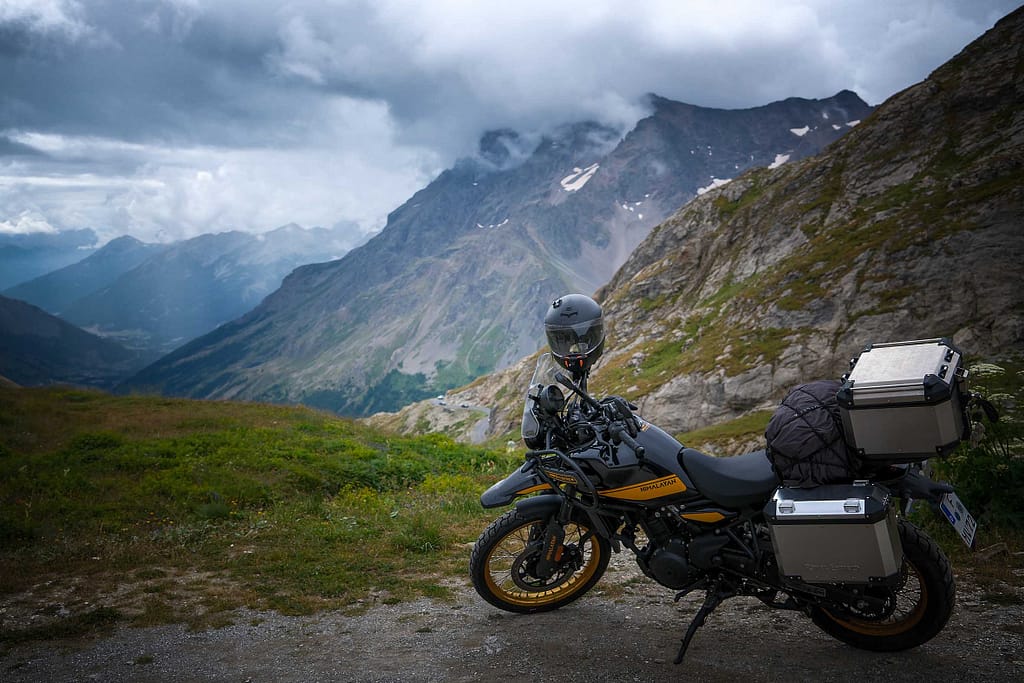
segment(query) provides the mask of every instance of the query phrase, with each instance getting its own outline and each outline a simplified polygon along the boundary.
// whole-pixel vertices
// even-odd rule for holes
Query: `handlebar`
[[[645,454],[645,447],[638,443],[629,433],[627,428],[620,422],[613,422],[609,427],[609,432],[613,439],[616,439],[624,443],[634,451],[638,459],[643,459]]]
[[[633,450],[639,460],[644,458],[645,448],[634,439],[625,425],[622,421],[611,421],[608,426],[609,435],[616,441],[624,443]],[[593,409],[598,412],[602,412],[602,405],[594,399],[563,373],[555,373],[555,380],[568,388],[576,394]]]

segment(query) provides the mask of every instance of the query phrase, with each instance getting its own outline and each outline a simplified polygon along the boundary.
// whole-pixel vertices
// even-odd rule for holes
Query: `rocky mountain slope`
[[[795,383],[844,373],[848,359],[867,343],[951,335],[968,353],[968,361],[1024,353],[1024,8],[1013,13],[922,82],[890,98],[873,115],[819,156],[776,168],[756,170],[698,198],[655,229],[598,295],[610,322],[609,340],[591,386],[597,391],[626,394],[638,402],[645,417],[673,432],[683,432],[772,406]],[[450,396],[446,408],[421,403],[396,415],[375,417],[375,422],[403,430],[451,427],[452,433],[469,433],[443,413],[462,403],[492,407],[488,433],[497,435],[518,429],[520,398],[533,363],[527,359],[518,367],[482,380]],[[476,420],[464,414],[466,428]]]
[[[21,301],[0,296],[0,378],[6,378],[21,386],[31,386],[58,383],[92,386],[109,389],[122,379],[154,359],[153,355],[147,355],[126,349],[112,342],[88,333],[36,307]]]
[[[173,353],[128,382],[126,388],[189,396],[301,402],[355,415],[391,409],[507,365],[537,349],[541,342],[537,304],[565,291],[592,291],[606,281],[650,230],[690,198],[752,166],[784,165],[815,151],[846,132],[871,110],[850,91],[822,101],[793,99],[745,111],[710,110],[652,97],[652,114],[621,140],[617,132],[592,122],[565,126],[539,138],[499,130],[482,138],[479,156],[461,161],[391,214],[382,233],[337,262],[299,268],[258,309]]]

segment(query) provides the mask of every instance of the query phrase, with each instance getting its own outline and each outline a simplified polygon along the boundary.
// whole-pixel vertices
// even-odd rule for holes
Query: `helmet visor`
[[[598,319],[573,325],[546,325],[546,332],[549,345],[553,354],[559,357],[564,357],[578,355],[588,355],[599,347],[604,337],[602,320]]]

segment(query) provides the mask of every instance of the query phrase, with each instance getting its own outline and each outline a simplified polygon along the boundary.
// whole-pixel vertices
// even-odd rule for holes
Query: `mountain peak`
[[[466,382],[536,351],[542,342],[538,305],[569,291],[592,292],[607,281],[649,231],[708,185],[736,176],[747,168],[815,153],[848,130],[824,126],[814,134],[798,137],[790,130],[822,115],[817,103],[739,111],[712,110],[659,99],[658,111],[627,134],[593,121],[566,123],[535,134],[497,128],[481,136],[478,156],[461,160],[391,213],[383,230],[362,246],[328,265],[298,269],[251,313],[183,347],[131,380],[131,384],[192,396],[246,398],[301,402],[355,416],[389,409]]]
[[[844,104],[862,105],[866,106],[867,104],[858,94],[851,90],[847,89],[843,89],[828,99],[837,101]]]
[[[124,250],[138,247],[145,243],[130,235],[123,235],[110,240],[107,244],[102,247],[100,251],[107,250]]]
[[[1018,220],[1024,213],[1024,138],[1008,122],[1019,119],[1020,93],[1024,91],[1024,56],[1019,47],[1024,29],[1024,10],[1013,14],[923,81],[891,97],[853,131],[805,163],[752,171],[688,204],[640,245],[603,291],[606,317],[616,322],[594,382],[635,398],[648,418],[675,431],[687,431],[775,405],[786,389],[806,378],[839,377],[848,359],[867,343],[949,336],[977,359],[1004,357],[1024,351],[1024,236]],[[863,100],[844,90],[831,99],[831,106],[854,109]],[[836,118],[827,108],[818,127],[833,126]]]
[[[282,236],[294,233],[302,233],[307,232],[307,229],[300,225],[294,222],[291,222],[269,231],[263,235],[275,235]]]

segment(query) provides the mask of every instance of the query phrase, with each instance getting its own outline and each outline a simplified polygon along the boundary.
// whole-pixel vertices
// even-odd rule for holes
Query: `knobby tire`
[[[578,557],[581,564],[578,568],[568,562],[553,577],[542,579],[530,575],[531,560],[538,552],[528,544],[531,529],[546,526],[552,514],[550,510],[534,510],[523,513],[513,508],[493,522],[483,533],[474,546],[470,561],[470,572],[473,584],[479,595],[489,603],[503,610],[521,613],[535,613],[557,609],[581,597],[595,585],[607,568],[610,552],[609,541],[595,535],[586,536],[589,530],[587,523],[581,519],[575,519],[565,525],[565,557]]]
[[[836,639],[858,648],[878,652],[891,652],[905,650],[926,643],[943,629],[951,615],[955,601],[955,584],[950,563],[936,543],[911,523],[900,520],[899,529],[904,556],[905,583],[897,594],[897,612],[888,618],[876,620],[859,618],[818,607],[812,609],[811,618],[818,627]]]

